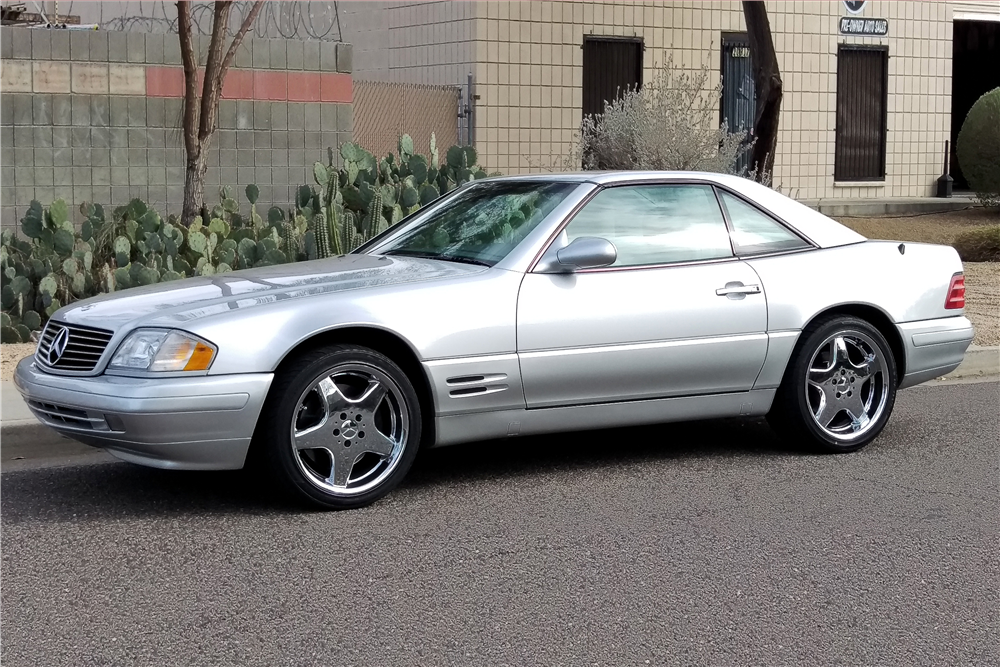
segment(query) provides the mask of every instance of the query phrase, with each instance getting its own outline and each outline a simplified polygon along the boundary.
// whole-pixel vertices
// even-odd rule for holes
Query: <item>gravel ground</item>
[[[966,314],[973,323],[976,330],[974,344],[984,346],[1000,345],[1000,263],[965,263],[967,294]],[[35,344],[5,344],[0,347],[2,362],[0,369],[0,380],[7,381],[12,380],[16,364],[20,359],[33,353],[35,348]]]
[[[32,343],[24,344],[6,344],[0,345],[0,364],[0,380],[8,381],[13,379],[14,371],[17,364],[21,359],[33,353],[36,346]]]
[[[966,263],[964,266],[966,278],[966,316],[972,321],[976,331],[974,344],[984,346],[993,346],[1000,345],[1000,263],[992,262]]]
[[[957,235],[978,227],[1000,224],[1000,214],[979,207],[960,210],[929,214],[870,217],[853,217],[849,216],[837,217],[836,220],[870,239],[879,239],[942,244],[950,245]]]

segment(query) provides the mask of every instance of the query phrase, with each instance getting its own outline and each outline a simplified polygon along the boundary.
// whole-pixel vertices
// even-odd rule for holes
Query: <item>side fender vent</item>
[[[508,385],[493,385],[491,386],[474,386],[451,390],[448,395],[453,398],[462,398],[474,396],[478,396],[500,392],[508,389]]]
[[[508,379],[507,373],[459,376],[446,379],[446,384],[450,387],[449,396],[453,398],[461,398],[491,394],[507,390],[510,386],[504,382]]]
[[[461,376],[449,378],[445,381],[449,386],[462,385],[467,384],[484,382],[486,378],[484,375],[471,375],[467,376]]]

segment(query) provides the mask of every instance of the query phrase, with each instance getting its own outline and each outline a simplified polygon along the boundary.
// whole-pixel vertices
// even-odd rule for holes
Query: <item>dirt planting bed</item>
[[[958,235],[973,229],[1000,224],[1000,212],[978,207],[939,213],[901,216],[863,217],[837,217],[838,221],[870,239],[892,240],[944,244],[950,245]]]
[[[34,353],[35,348],[34,344],[29,343],[27,344],[4,344],[0,345],[0,380],[8,381],[13,379],[14,371],[17,364],[21,359]]]

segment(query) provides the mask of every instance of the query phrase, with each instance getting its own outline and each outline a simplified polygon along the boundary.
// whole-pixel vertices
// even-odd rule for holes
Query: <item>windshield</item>
[[[454,195],[422,222],[378,250],[378,254],[422,257],[491,266],[505,257],[576,187],[574,183],[513,181],[480,182]]]

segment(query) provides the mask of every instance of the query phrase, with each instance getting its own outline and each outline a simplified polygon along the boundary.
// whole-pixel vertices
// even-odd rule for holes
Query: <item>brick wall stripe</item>
[[[353,99],[353,83],[351,75],[343,74],[323,73],[321,76],[320,88],[321,94],[321,101],[326,102],[347,103],[351,103]]]
[[[293,72],[289,73],[288,84],[288,97],[289,101],[300,102],[317,102],[321,101],[321,74],[310,72]]]
[[[288,97],[288,81],[287,72],[271,71],[253,71],[253,99],[259,100],[280,101],[286,101]]]
[[[268,70],[231,69],[227,75],[222,94],[223,99],[244,100],[277,101],[351,103],[353,99],[353,83],[351,74],[323,72],[291,72]],[[148,66],[145,73],[146,95],[152,97],[183,97],[184,90],[183,68],[172,67]]]
[[[150,97],[183,97],[184,91],[184,77],[182,68],[170,67],[148,67],[146,71],[146,95]]]
[[[234,69],[230,69],[227,75],[223,86],[222,97],[225,99],[253,99],[254,95],[254,91],[253,78],[254,72],[250,70]]]
[[[0,64],[0,92],[6,93],[19,92],[32,92],[32,73],[31,62],[25,61],[3,60]]]
[[[143,95],[156,98],[178,98],[184,96],[184,76],[182,67],[119,64],[3,60],[0,89],[9,92],[109,94],[114,95]],[[351,74],[330,72],[301,72],[269,70],[229,69],[222,94],[223,99],[243,100],[348,103],[353,102],[353,82]]]

